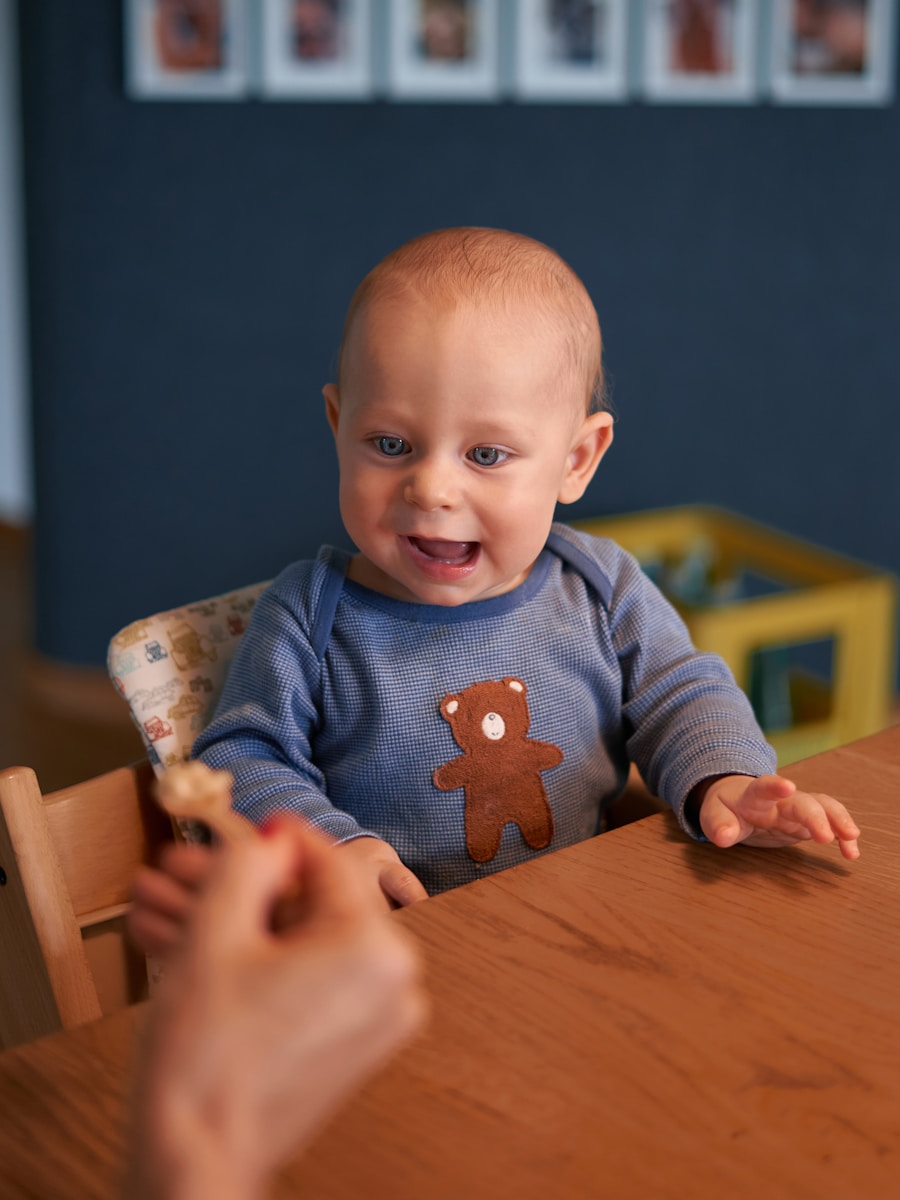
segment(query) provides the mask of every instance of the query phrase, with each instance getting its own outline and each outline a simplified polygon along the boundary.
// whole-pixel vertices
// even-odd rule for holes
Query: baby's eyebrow
[[[513,442],[520,441],[524,438],[531,436],[534,432],[528,424],[521,422],[511,422],[507,424],[499,424],[485,425],[474,431],[472,440],[477,444],[481,442]]]

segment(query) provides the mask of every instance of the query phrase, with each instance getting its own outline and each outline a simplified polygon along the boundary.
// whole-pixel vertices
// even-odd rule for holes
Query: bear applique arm
[[[460,756],[434,770],[433,777],[434,785],[445,792],[465,786],[469,776],[469,768],[466,756]]]
[[[535,769],[542,771],[550,769],[560,764],[563,760],[563,752],[556,746],[550,743],[535,740],[528,743],[529,747],[533,747],[530,764]]]

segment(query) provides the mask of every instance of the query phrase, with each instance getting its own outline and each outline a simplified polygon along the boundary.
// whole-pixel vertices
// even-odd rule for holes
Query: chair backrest
[[[43,796],[33,770],[16,766],[0,773],[0,1046],[6,1047],[63,1028],[70,1028],[143,997],[147,990],[147,964],[124,937],[123,919],[134,872],[172,832],[170,820],[156,807],[150,791],[154,776],[187,757],[197,734],[208,721],[220,694],[229,664],[255,602],[268,583],[261,583],[133,622],[109,642],[108,669],[144,741],[149,760]],[[187,836],[194,835],[189,823],[178,822]]]
[[[0,868],[4,882],[0,888],[0,1043],[5,1048],[61,1028],[70,1028],[146,995],[146,968],[143,957],[128,947],[121,926],[136,865],[150,859],[163,841],[172,837],[170,822],[150,798],[153,772],[146,762],[114,771],[44,796],[32,769],[17,766],[0,772]]]
[[[194,739],[208,722],[218,700],[232,656],[258,597],[268,585],[267,581],[134,622],[115,635],[109,646],[107,665],[116,688],[128,704],[134,722],[144,742],[151,763],[157,774],[189,755]]]

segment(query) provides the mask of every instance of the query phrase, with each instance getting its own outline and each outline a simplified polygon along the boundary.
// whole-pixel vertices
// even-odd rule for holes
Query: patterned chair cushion
[[[160,775],[167,767],[188,757],[196,736],[210,720],[220,694],[230,661],[257,599],[270,583],[266,581],[223,595],[157,614],[130,624],[111,639],[106,663],[116,688],[128,704],[132,718],[142,738],[155,772]]]

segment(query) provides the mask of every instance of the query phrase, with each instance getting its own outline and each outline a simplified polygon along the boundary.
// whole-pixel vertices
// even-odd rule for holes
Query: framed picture
[[[895,0],[774,0],[771,57],[771,88],[774,96],[784,103],[867,104],[889,103],[893,93],[894,32]]]
[[[262,89],[267,96],[331,100],[366,98],[372,92],[371,23],[371,0],[263,0],[263,56]]]
[[[647,0],[645,12],[644,49],[644,94],[649,100],[703,102],[749,102],[757,95],[757,0]]]
[[[518,0],[517,17],[515,92],[519,99],[542,101],[587,102],[623,99],[626,93],[626,32],[627,16],[625,0]]]
[[[499,90],[498,46],[498,0],[390,0],[390,27],[388,91],[394,99],[476,101],[495,99]]]
[[[134,98],[207,99],[237,98],[248,91],[246,0],[125,0],[125,75],[127,93]]]

